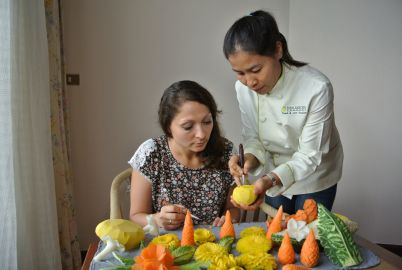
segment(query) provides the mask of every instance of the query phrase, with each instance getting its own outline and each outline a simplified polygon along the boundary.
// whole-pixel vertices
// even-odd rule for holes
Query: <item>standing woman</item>
[[[242,174],[262,175],[254,184],[258,200],[252,206],[240,206],[248,210],[255,210],[262,201],[266,193],[265,201],[272,206],[278,208],[281,204],[285,212],[291,214],[303,208],[304,200],[311,198],[331,209],[336,195],[337,184],[341,177],[343,160],[343,149],[334,119],[334,96],[331,83],[327,77],[319,71],[305,63],[294,60],[289,53],[285,37],[280,33],[274,17],[265,11],[258,10],[237,20],[226,33],[223,49],[225,56],[238,78],[235,86],[241,114],[242,132],[244,142],[245,162],[243,171],[238,164],[239,156],[233,156],[229,162],[230,171],[238,184]]]
[[[167,230],[174,230],[183,225],[187,209],[199,219],[192,220],[196,224],[211,224],[215,226],[220,226],[224,223],[226,210],[230,210],[233,221],[238,221],[240,213],[239,209],[233,206],[230,199],[235,184],[228,167],[228,162],[233,152],[233,143],[221,136],[220,129],[217,119],[220,112],[213,97],[208,90],[197,83],[192,81],[179,81],[168,87],[164,92],[159,105],[159,122],[164,134],[158,137],[150,139],[141,144],[129,162],[133,169],[131,181],[130,206],[130,219],[143,226],[147,223],[147,216],[152,214],[158,226]]]

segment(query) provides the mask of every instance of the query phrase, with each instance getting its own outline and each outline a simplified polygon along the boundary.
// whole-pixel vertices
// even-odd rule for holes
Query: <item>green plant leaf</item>
[[[234,243],[234,237],[230,236],[226,236],[224,237],[218,241],[218,243],[219,245],[224,247],[227,251],[229,253],[231,252],[233,241]]]
[[[129,258],[119,255],[115,252],[112,253],[113,255],[122,265],[127,266],[132,266],[134,264],[134,260],[133,258]]]
[[[209,263],[203,262],[193,262],[191,263],[185,264],[180,266],[180,270],[194,270],[207,269],[209,265]]]
[[[185,246],[181,246],[173,250],[172,253],[171,253],[174,258],[174,263],[175,265],[179,265],[189,263],[192,259],[196,249],[194,246],[190,246],[189,245]]]

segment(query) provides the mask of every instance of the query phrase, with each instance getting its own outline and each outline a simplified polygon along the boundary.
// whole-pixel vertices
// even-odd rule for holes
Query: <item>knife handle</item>
[[[243,146],[241,143],[239,146],[239,154],[240,162],[240,166],[243,170],[244,166],[244,151]]]

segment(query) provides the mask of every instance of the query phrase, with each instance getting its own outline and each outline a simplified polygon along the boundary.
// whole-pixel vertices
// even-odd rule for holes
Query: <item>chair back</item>
[[[121,219],[125,217],[122,213],[122,204],[121,206],[122,198],[124,196],[120,196],[124,193],[128,193],[127,191],[130,185],[131,176],[132,172],[132,168],[129,168],[119,173],[113,180],[111,185],[110,194],[110,219]],[[125,196],[128,197],[130,196]]]

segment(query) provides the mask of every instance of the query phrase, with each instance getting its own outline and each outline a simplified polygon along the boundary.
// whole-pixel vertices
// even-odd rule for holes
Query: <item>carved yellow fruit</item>
[[[256,199],[257,197],[254,192],[254,186],[252,185],[244,185],[236,187],[233,191],[233,194],[232,194],[234,201],[238,203],[239,204],[249,205],[253,203]]]

